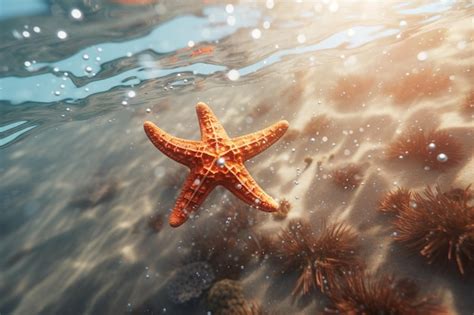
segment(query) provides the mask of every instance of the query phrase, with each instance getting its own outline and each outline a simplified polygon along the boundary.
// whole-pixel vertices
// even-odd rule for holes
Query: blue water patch
[[[5,145],[13,141],[20,136],[25,133],[38,126],[34,125],[32,126],[30,126],[11,134],[7,136],[2,138],[0,134],[0,147]],[[12,125],[17,124],[16,126],[26,123],[24,121],[22,122],[10,124]]]
[[[48,1],[42,0],[0,0],[0,20],[4,20],[10,18],[20,16],[27,16],[31,15],[47,13],[49,9]]]
[[[399,10],[399,13],[406,14],[419,14],[434,13],[438,13],[449,10],[451,8],[455,1],[453,0],[440,0],[413,8],[409,9],[405,9]]]
[[[2,126],[0,126],[0,132],[4,132],[8,130],[12,129],[23,124],[27,122],[28,121],[19,121],[17,122],[12,123]]]
[[[119,43],[103,43],[86,48],[65,59],[56,62],[48,63],[38,62],[27,68],[32,72],[46,68],[51,72],[25,77],[10,77],[0,78],[0,100],[15,104],[19,104],[29,101],[45,103],[70,99],[81,99],[93,94],[107,91],[117,86],[130,86],[138,84],[143,80],[163,77],[173,73],[186,72],[191,72],[198,75],[207,75],[226,70],[225,66],[200,63],[178,68],[168,69],[159,68],[159,62],[155,61],[153,68],[149,71],[144,71],[139,67],[102,80],[97,80],[80,87],[76,86],[68,75],[61,77],[61,73],[70,73],[78,77],[89,77],[93,80],[92,74],[99,74],[103,64],[135,55],[150,49],[159,54],[164,54],[188,47],[188,42],[192,41],[197,45],[202,42],[217,41],[234,33],[240,28],[252,27],[259,23],[261,13],[253,7],[236,6],[232,15],[235,19],[235,24],[231,25],[227,22],[228,15],[223,6],[204,8],[203,17],[187,15],[178,17],[158,26],[150,33],[143,37]],[[131,80],[125,80],[130,77],[134,78]]]

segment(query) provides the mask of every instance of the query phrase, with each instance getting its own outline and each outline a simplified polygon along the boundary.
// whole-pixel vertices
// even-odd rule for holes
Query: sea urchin
[[[399,187],[398,189],[387,193],[384,196],[380,201],[377,208],[380,211],[384,213],[398,214],[401,210],[408,206],[411,198],[411,193],[408,189]]]
[[[279,271],[283,274],[289,273],[297,270],[300,274],[292,293],[293,295],[302,294],[304,295],[317,288],[324,292],[329,288],[342,276],[347,272],[357,269],[360,265],[360,261],[356,253],[358,246],[357,236],[353,230],[348,226],[342,223],[334,224],[327,226],[324,224],[319,235],[316,235],[309,224],[305,221],[292,220],[286,228],[281,231],[276,240],[274,246],[274,254],[280,267]]]
[[[448,314],[444,307],[436,303],[433,297],[421,297],[418,288],[415,283],[408,279],[396,279],[390,275],[377,274],[373,275],[361,272],[358,272],[347,276],[344,280],[339,282],[329,294],[329,298],[331,302],[331,306],[326,309],[326,314],[348,314],[353,315],[384,314],[402,314],[406,315],[423,314]]]
[[[455,199],[449,194],[443,194],[438,185],[434,191],[428,187],[423,195],[414,192],[412,204],[400,211],[394,224],[398,232],[396,239],[415,250],[428,259],[429,263],[440,261],[455,262],[460,273],[465,275],[466,265],[472,265],[474,261],[474,207],[469,204],[470,198],[469,185],[462,195],[457,194]]]
[[[422,130],[412,130],[402,135],[390,145],[387,154],[390,159],[403,159],[407,158],[419,161],[423,163],[425,167],[436,169],[443,169],[457,164],[462,160],[463,156],[461,144],[451,135],[445,131],[431,131],[426,133]]]

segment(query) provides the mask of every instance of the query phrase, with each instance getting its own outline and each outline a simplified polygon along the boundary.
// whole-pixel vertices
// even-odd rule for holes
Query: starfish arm
[[[228,167],[229,173],[227,180],[222,185],[243,201],[252,206],[255,206],[259,209],[268,212],[278,211],[279,205],[273,198],[263,191],[263,189],[259,186],[242,164],[241,167],[236,166],[232,167]]]
[[[196,170],[191,170],[191,172],[188,176],[183,186],[172,211],[169,218],[169,224],[173,227],[177,227],[184,223],[188,218],[190,214],[198,209],[205,199],[215,186],[215,183],[204,174]]]
[[[145,132],[152,143],[163,153],[172,159],[182,164],[189,166],[193,166],[195,163],[195,155],[203,155],[202,142],[187,140],[175,137],[166,132],[151,122],[145,120],[144,127]]]
[[[220,139],[227,139],[229,138],[224,128],[210,108],[209,106],[202,102],[199,102],[196,106],[196,112],[198,117],[201,133],[201,137],[202,141],[206,141],[213,140],[216,142]]]
[[[235,145],[237,150],[240,150],[244,161],[250,159],[265,150],[278,140],[287,130],[289,126],[288,122],[286,120],[282,120],[260,131],[232,139]]]

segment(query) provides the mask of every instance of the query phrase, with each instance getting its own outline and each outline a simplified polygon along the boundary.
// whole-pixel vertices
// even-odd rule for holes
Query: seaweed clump
[[[463,158],[462,147],[458,140],[445,131],[430,131],[425,133],[423,130],[412,130],[402,135],[389,145],[387,156],[392,159],[412,159],[424,163],[424,166],[429,169],[438,169],[442,170],[455,165],[459,163]]]
[[[285,229],[282,230],[274,242],[273,246],[274,250],[273,253],[279,268],[280,274],[287,274],[296,271],[300,274],[291,295],[305,295],[318,288],[324,293],[336,282],[347,273],[359,268],[361,264],[360,260],[356,254],[358,247],[357,235],[350,227],[342,223],[328,225],[324,224],[318,236],[313,232],[311,227],[308,222],[297,220],[292,220]]]
[[[443,314],[448,314],[445,308],[437,303],[434,297],[424,297],[420,295],[419,289],[414,282],[408,279],[396,279],[391,275],[377,274],[373,275],[363,272],[358,272],[347,276],[344,280],[339,282],[329,295],[330,305],[325,311],[326,314],[365,314],[401,314],[405,315],[424,314],[436,315]]]
[[[215,315],[257,315],[262,314],[261,309],[257,302],[248,301],[243,294],[243,289],[240,282],[228,279],[223,279],[214,284],[209,291],[207,301],[209,310]]]
[[[461,192],[459,189],[454,189],[447,193],[443,193],[437,185],[434,191],[429,187],[425,189],[424,194],[414,193],[410,206],[404,206],[398,214],[394,224],[398,232],[396,239],[419,253],[428,260],[430,264],[434,262],[455,262],[458,270],[463,276],[467,270],[474,270],[466,267],[474,263],[474,207],[468,203],[472,198],[469,186]]]

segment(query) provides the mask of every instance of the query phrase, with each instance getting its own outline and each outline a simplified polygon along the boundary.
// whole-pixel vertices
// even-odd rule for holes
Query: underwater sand
[[[188,170],[157,151],[144,134],[142,124],[148,119],[175,136],[188,139],[200,138],[194,106],[199,100],[208,103],[232,137],[260,130],[282,118],[290,122],[290,131],[300,131],[296,139],[284,138],[246,164],[251,174],[270,196],[291,201],[292,209],[285,221],[274,221],[270,214],[258,214],[258,231],[275,235],[291,218],[303,218],[320,225],[321,220],[342,221],[353,227],[361,238],[362,252],[369,270],[379,269],[416,280],[424,293],[438,293],[441,302],[454,314],[473,314],[472,277],[462,277],[428,265],[425,260],[393,242],[391,222],[375,209],[384,193],[400,186],[416,190],[437,184],[443,189],[469,186],[474,179],[472,112],[461,107],[472,90],[474,53],[473,5],[466,1],[393,1],[380,5],[370,1],[340,1],[337,7],[324,2],[278,2],[271,10],[265,3],[235,2],[233,14],[226,12],[226,3],[187,4],[161,1],[158,5],[122,6],[99,0],[98,7],[85,9],[82,22],[68,18],[71,3],[54,2],[46,16],[20,17],[0,20],[0,175],[0,314],[206,314],[205,298],[181,306],[171,302],[164,287],[182,262],[190,245],[185,238],[195,229],[205,226],[211,231],[225,223],[219,213],[241,201],[219,187],[207,199],[195,217],[176,230],[167,225],[167,217]],[[464,156],[461,162],[443,171],[425,169],[421,162],[386,159],[387,144],[411,127],[446,130],[462,144]],[[324,296],[317,295],[296,304],[290,301],[295,279],[274,276],[272,263],[248,264],[240,277],[247,295],[259,301],[270,314],[316,314],[324,308]],[[331,171],[351,163],[362,166],[363,175],[360,187],[346,191],[331,181]],[[82,55],[101,56],[96,47],[103,47],[103,62],[92,63],[97,76],[88,76],[83,70],[88,63]],[[12,35],[13,30],[23,31],[24,24],[41,26],[41,32],[19,40]],[[311,117],[326,115],[328,125],[303,133]],[[166,222],[157,234],[148,227],[149,217],[161,213]],[[68,40],[60,41],[55,36],[59,25],[68,31]],[[44,68],[26,70],[24,62],[34,60]],[[233,82],[226,74],[231,69],[238,69],[241,77]],[[66,89],[59,88],[63,71],[70,73]],[[188,16],[197,17],[196,25],[178,19]],[[241,20],[233,26],[227,24],[229,14]],[[262,37],[252,38],[251,31],[259,27]],[[195,41],[194,47],[186,47],[189,40]],[[35,126],[18,136],[14,133]],[[314,159],[307,168],[306,157]],[[15,122],[26,122],[10,129]],[[194,53],[198,47],[210,47]],[[267,30],[264,21],[272,22]],[[53,83],[47,75],[58,79]],[[132,89],[137,95],[129,98]]]

